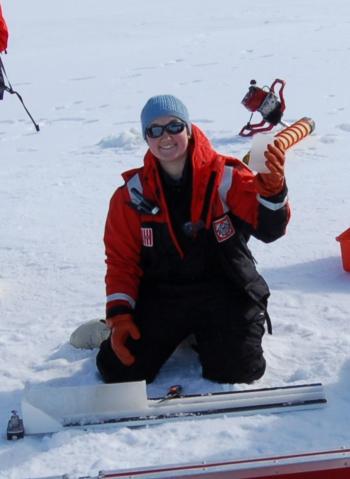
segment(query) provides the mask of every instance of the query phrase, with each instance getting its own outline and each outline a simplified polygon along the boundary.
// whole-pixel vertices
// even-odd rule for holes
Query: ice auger
[[[256,80],[251,80],[249,88],[241,103],[251,112],[251,116],[248,122],[241,130],[239,134],[242,136],[253,136],[254,134],[268,131],[278,124],[285,126],[288,126],[282,120],[283,113],[285,109],[285,101],[283,93],[285,85],[285,80],[275,79],[270,87],[265,86],[262,88],[256,86]],[[252,117],[256,111],[260,113],[263,119],[258,123],[251,123]],[[279,88],[276,93],[275,88]]]
[[[286,106],[283,92],[286,82],[283,80],[275,79],[271,86],[261,88],[256,86],[256,81],[251,79],[249,90],[242,100],[242,104],[252,113],[248,122],[241,130],[239,134],[245,137],[251,137],[258,133],[265,133],[280,124],[283,128],[274,135],[279,140],[284,151],[290,148],[312,133],[315,128],[315,123],[310,117],[304,117],[290,125],[281,120]],[[255,111],[260,112],[263,118],[260,123],[251,123],[252,117]],[[248,152],[242,160],[249,166],[250,162],[250,152]],[[279,88],[278,92],[274,91],[277,85]]]

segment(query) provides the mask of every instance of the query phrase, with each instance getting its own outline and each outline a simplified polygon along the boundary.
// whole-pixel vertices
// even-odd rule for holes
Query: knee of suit
[[[140,381],[144,380],[148,383],[153,382],[159,370],[149,362],[145,364],[141,361],[136,361],[132,366],[125,366],[117,357],[111,348],[110,339],[108,339],[102,343],[96,358],[96,366],[102,378],[105,383],[116,383],[123,382]]]
[[[264,357],[262,354],[258,357],[252,358],[244,363],[233,365],[222,365],[222,367],[203,367],[203,377],[212,381],[220,383],[227,383],[232,384],[241,383],[245,383],[249,384],[256,380],[260,379],[264,375],[266,368],[266,362]]]

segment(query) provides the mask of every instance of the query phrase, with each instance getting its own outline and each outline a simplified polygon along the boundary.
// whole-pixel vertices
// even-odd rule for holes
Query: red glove
[[[255,183],[258,193],[262,196],[269,197],[277,194],[281,192],[283,188],[285,180],[284,175],[284,170],[285,156],[282,145],[278,140],[275,140],[273,145],[271,144],[267,145],[267,150],[264,154],[266,160],[265,164],[270,172],[268,173],[258,173],[255,177]]]
[[[110,327],[112,331],[111,336],[111,345],[114,352],[121,362],[126,366],[131,366],[135,361],[135,357],[131,354],[129,350],[125,345],[126,341],[130,337],[135,340],[140,339],[141,335],[139,329],[136,325],[133,320],[132,315],[128,314],[121,314],[123,315],[118,315],[111,318],[107,319],[106,323],[108,327]]]

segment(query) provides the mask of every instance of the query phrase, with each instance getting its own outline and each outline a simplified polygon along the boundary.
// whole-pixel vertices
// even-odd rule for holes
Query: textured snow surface
[[[349,192],[350,97],[346,89],[350,72],[350,5],[347,0],[241,1],[178,0],[174,4],[160,0],[96,1],[2,0],[2,5],[10,30],[9,54],[3,57],[12,86],[20,92],[42,130],[38,135],[15,97],[7,95],[0,105],[0,424],[0,479],[18,479],[68,473],[75,477],[96,474],[100,470],[201,461],[236,459],[350,445],[350,328],[350,274],[343,272],[337,235],[350,227]],[[174,423],[141,429],[123,429],[100,432],[67,431],[43,437],[27,437],[17,442],[6,442],[5,433],[11,409],[18,409],[25,385],[62,386],[99,383],[95,362],[96,351],[76,351],[67,342],[72,331],[85,320],[104,317],[104,270],[103,227],[110,197],[121,181],[120,172],[139,165],[146,150],[139,127],[139,112],[151,94],[174,93],[188,105],[193,121],[205,131],[217,150],[242,158],[252,143],[236,135],[250,115],[240,103],[253,77],[261,85],[270,85],[276,77],[287,80],[285,121],[292,122],[309,115],[316,121],[316,132],[288,153],[286,172],[293,215],[286,236],[269,246],[252,240],[251,247],[271,290],[270,312],[275,333],[263,340],[268,366],[265,376],[251,388],[322,381],[330,404],[324,410]],[[182,383],[187,393],[236,389],[203,380],[195,353],[184,344],[166,364],[154,384],[147,387],[150,396],[161,396],[170,384]]]

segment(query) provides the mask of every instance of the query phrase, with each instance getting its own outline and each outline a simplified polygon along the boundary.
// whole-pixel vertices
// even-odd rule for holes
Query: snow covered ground
[[[15,97],[7,95],[0,105],[0,361],[0,479],[18,479],[68,473],[74,477],[97,474],[98,470],[157,465],[179,462],[221,460],[350,446],[349,422],[350,418],[350,275],[342,270],[339,245],[334,238],[350,226],[349,191],[350,98],[347,89],[350,67],[350,5],[348,0],[243,1],[217,0],[140,1],[44,0],[1,1],[11,34],[8,55],[4,59],[9,77],[42,128],[37,134]],[[324,410],[174,423],[143,429],[124,429],[101,432],[66,432],[9,443],[4,436],[11,409],[18,409],[25,385],[71,385],[99,383],[94,364],[95,352],[74,350],[67,342],[72,331],[85,320],[104,316],[104,255],[102,235],[109,198],[121,181],[120,172],[140,164],[145,150],[139,127],[139,114],[144,102],[155,93],[173,93],[187,103],[193,119],[208,135],[218,150],[241,158],[249,149],[252,141],[236,135],[250,115],[240,104],[252,77],[261,85],[269,84],[277,77],[287,80],[285,121],[292,122],[306,115],[316,120],[316,133],[288,153],[287,176],[293,215],[286,237],[268,246],[252,240],[251,247],[272,290],[270,308],[275,333],[263,340],[268,366],[265,377],[253,386],[262,387],[322,381],[330,404]],[[183,346],[168,362],[155,382],[147,388],[150,396],[162,395],[170,384],[183,383],[186,392],[230,390],[230,386],[218,386],[202,379],[195,353]]]

